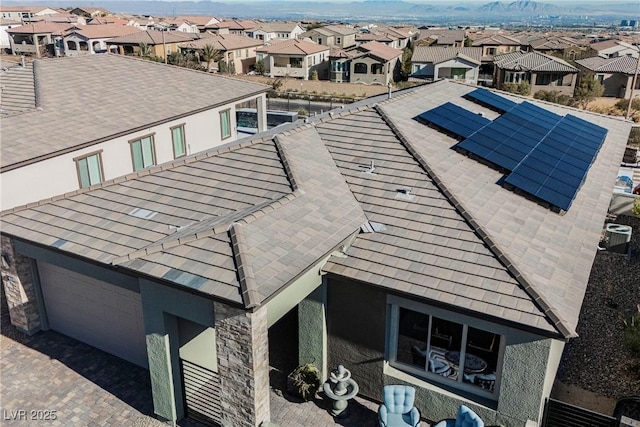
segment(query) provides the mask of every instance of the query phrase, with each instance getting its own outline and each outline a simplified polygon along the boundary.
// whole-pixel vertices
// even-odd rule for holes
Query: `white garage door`
[[[140,294],[45,262],[38,261],[38,268],[43,296],[50,328],[71,337],[143,367],[148,367],[142,307]]]

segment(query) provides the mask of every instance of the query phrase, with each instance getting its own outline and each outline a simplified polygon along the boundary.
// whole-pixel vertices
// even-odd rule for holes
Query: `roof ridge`
[[[242,300],[246,308],[252,308],[259,305],[259,295],[257,288],[255,277],[252,266],[247,259],[248,255],[244,250],[247,246],[246,240],[242,228],[242,224],[232,224],[229,230],[229,235],[231,242],[232,252],[237,272],[238,279],[240,286]]]
[[[373,107],[410,153],[427,173],[437,187],[451,203],[456,210],[478,235],[482,241],[516,280],[527,294],[532,298],[532,302],[539,307],[559,332],[566,338],[576,337],[575,332],[570,330],[564,323],[560,317],[545,299],[517,269],[506,254],[498,247],[492,239],[477,222],[455,196],[447,187],[428,164],[426,160],[416,149],[389,117],[379,106]]]

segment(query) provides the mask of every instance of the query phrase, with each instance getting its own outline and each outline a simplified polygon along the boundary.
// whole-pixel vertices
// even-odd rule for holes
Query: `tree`
[[[151,47],[147,43],[141,42],[140,44],[139,42],[139,47],[138,56],[145,58],[150,58],[152,54],[152,50]]]
[[[207,64],[207,71],[211,72],[211,63],[219,60],[221,56],[220,51],[216,49],[212,44],[206,44],[202,50],[202,58]]]
[[[265,71],[266,71],[265,68],[264,61],[262,60],[258,60],[255,65],[255,71],[260,75],[264,75]]]
[[[473,43],[473,39],[472,41],[469,37],[465,37],[464,42],[464,47],[472,47]]]
[[[574,98],[578,106],[585,110],[589,103],[595,100],[595,98],[602,96],[604,89],[600,82],[593,76],[586,76],[581,79],[579,86],[575,88],[574,94]]]
[[[530,95],[531,89],[529,82],[524,81],[519,83],[507,83],[503,84],[503,90],[508,92],[526,96]]]
[[[404,50],[402,56],[401,63],[400,80],[407,80],[411,74],[412,70],[412,65],[411,61],[413,53],[413,51],[408,45]]]

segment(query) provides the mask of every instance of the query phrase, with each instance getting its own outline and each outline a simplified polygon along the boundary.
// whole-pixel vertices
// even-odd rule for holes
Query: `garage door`
[[[147,367],[147,359],[141,299],[140,294],[54,265],[38,261],[38,268],[47,317],[50,328],[140,366]]]

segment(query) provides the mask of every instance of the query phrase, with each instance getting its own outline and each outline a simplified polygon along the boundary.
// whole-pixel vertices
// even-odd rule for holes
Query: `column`
[[[14,248],[13,242],[8,236],[2,236],[1,241],[2,259],[0,260],[1,264],[1,272],[2,282],[6,296],[11,322],[17,329],[29,335],[33,334],[41,329],[40,313],[39,313],[35,288],[31,267],[31,260],[18,254]]]
[[[298,343],[299,363],[300,365],[313,362],[320,370],[322,380],[326,379],[327,371],[327,340],[326,317],[326,286],[324,283],[298,304]]]
[[[213,307],[216,314],[215,325],[217,336],[218,369],[222,388],[225,392],[221,394],[222,422],[223,427],[257,427],[270,418],[269,385],[268,330],[266,307],[259,308],[255,313],[216,302]]]

